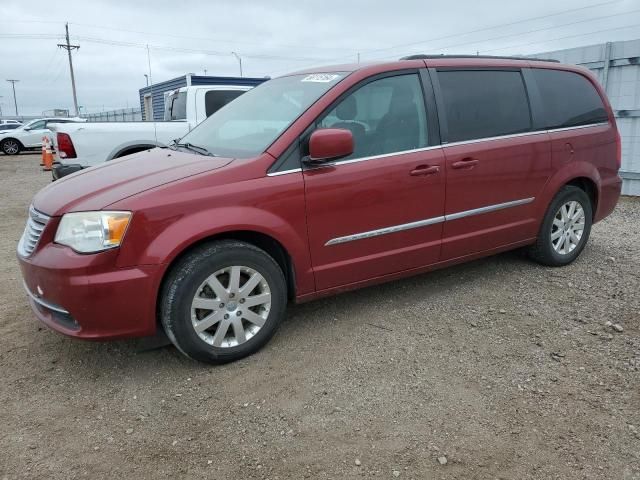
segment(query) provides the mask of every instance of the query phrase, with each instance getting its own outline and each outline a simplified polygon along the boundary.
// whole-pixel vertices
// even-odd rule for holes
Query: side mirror
[[[343,158],[352,154],[354,150],[353,134],[350,130],[344,129],[325,128],[316,130],[311,134],[309,141],[309,155],[304,161],[309,165],[321,165],[322,163]]]

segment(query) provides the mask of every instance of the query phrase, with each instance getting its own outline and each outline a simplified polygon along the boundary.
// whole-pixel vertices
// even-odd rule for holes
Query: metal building
[[[187,74],[185,75],[144,87],[139,90],[140,104],[143,120],[151,120],[151,115],[155,121],[162,121],[164,117],[164,102],[166,93],[177,89],[183,87],[195,85],[238,85],[255,86],[266,81],[269,77],[261,78],[237,77],[201,76],[193,74]]]
[[[552,58],[564,63],[581,65],[593,71],[606,91],[615,113],[617,123],[622,139],[622,167],[619,175],[623,178],[623,194],[640,196],[640,39],[636,40],[622,41],[542,53],[530,56],[540,58]]]

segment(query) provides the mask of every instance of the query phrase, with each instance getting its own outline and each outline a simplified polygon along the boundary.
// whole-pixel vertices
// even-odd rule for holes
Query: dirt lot
[[[170,347],[141,352],[139,342],[89,343],[69,339],[43,328],[30,313],[14,255],[31,196],[50,180],[39,168],[37,155],[0,158],[0,284],[0,478],[148,478],[283,479],[287,478],[542,479],[640,479],[640,201],[624,198],[613,216],[594,227],[590,243],[576,264],[563,269],[542,268],[514,252],[446,270],[295,307],[273,341],[256,356],[216,369],[187,360]],[[609,320],[623,327],[622,333],[604,324]]]

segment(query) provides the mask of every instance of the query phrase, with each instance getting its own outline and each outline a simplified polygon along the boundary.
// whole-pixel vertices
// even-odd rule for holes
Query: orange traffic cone
[[[53,159],[53,154],[50,141],[48,136],[44,136],[42,144],[42,165],[44,171],[49,171],[52,169]]]

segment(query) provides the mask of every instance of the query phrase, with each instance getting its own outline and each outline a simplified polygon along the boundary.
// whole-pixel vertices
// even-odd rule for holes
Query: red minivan
[[[193,359],[215,363],[234,360],[255,352],[271,338],[283,318],[288,301],[297,302],[423,272],[525,246],[533,259],[547,266],[563,266],[575,260],[587,242],[592,224],[611,214],[620,196],[620,139],[610,105],[601,87],[587,70],[550,61],[493,57],[416,56],[390,63],[333,66],[296,73],[268,81],[228,104],[169,148],[157,148],[73,174],[44,188],[34,197],[25,231],[18,247],[18,258],[31,304],[37,317],[55,331],[83,339],[108,339],[151,335],[162,327],[176,347]]]

